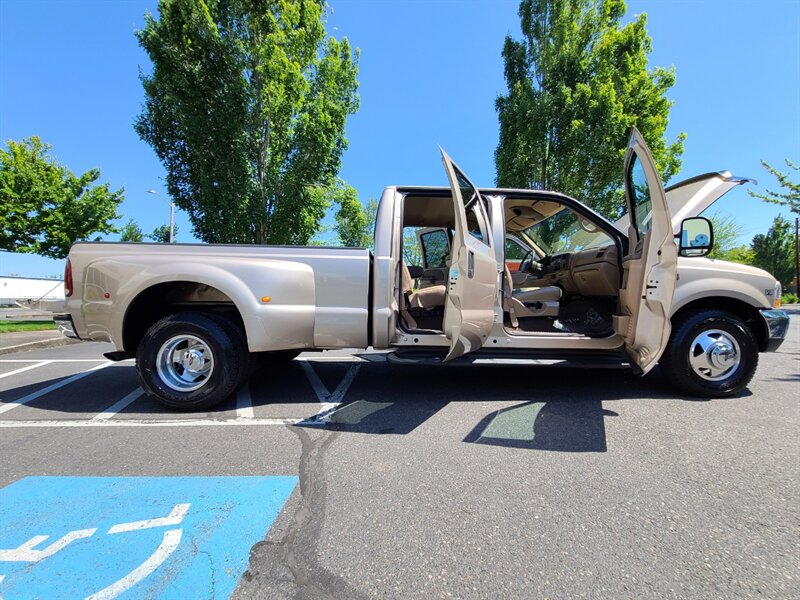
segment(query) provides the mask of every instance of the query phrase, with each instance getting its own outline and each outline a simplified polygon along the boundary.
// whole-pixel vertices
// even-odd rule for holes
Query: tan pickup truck
[[[637,130],[632,131],[624,167],[628,215],[615,224],[570,197],[550,191],[476,188],[443,151],[441,156],[451,187],[388,187],[383,193],[376,218],[374,254],[367,249],[228,245],[77,243],[71,249],[65,275],[68,312],[57,319],[65,334],[82,339],[111,341],[117,350],[106,356],[116,360],[134,356],[143,389],[169,407],[187,410],[207,408],[231,395],[244,380],[252,362],[290,360],[302,351],[344,348],[391,349],[390,362],[549,363],[561,361],[580,364],[628,361],[636,373],[645,374],[658,363],[669,381],[685,394],[716,397],[738,393],[754,375],[759,352],[777,349],[787,332],[788,316],[779,308],[781,286],[770,274],[758,269],[704,258],[714,244],[711,223],[697,214],[731,188],[746,181],[721,172],[702,175],[664,190],[649,151]]]

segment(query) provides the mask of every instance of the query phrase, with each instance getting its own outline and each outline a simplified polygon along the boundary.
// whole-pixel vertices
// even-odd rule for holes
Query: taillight
[[[67,259],[64,276],[64,284],[65,296],[70,297],[73,292],[73,282],[71,262]]]

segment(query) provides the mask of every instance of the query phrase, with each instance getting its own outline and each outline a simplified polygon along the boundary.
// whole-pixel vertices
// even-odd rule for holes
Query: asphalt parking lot
[[[795,311],[789,338],[777,353],[763,354],[756,378],[739,398],[708,401],[678,398],[657,370],[642,379],[620,370],[501,367],[451,368],[393,366],[376,352],[306,354],[283,368],[255,373],[240,393],[212,412],[171,413],[140,392],[132,362],[109,363],[101,356],[110,346],[93,343],[4,355],[0,367],[0,597],[152,597],[316,598],[675,597],[799,598],[800,594],[800,499],[799,472],[800,315]]]

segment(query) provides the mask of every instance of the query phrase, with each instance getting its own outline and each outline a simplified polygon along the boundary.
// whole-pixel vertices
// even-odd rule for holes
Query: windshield
[[[575,252],[591,248],[604,247],[614,242],[606,233],[599,229],[592,223],[571,210],[565,207],[560,212],[524,230],[525,235],[549,255]]]

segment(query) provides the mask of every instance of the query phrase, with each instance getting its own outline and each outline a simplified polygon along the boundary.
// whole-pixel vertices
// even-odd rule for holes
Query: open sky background
[[[518,1],[436,1],[332,0],[327,30],[336,37],[347,36],[361,50],[360,73],[361,110],[348,121],[349,148],[344,155],[341,176],[358,190],[362,201],[379,196],[383,187],[394,184],[446,185],[436,145],[441,144],[478,185],[493,185],[495,177],[493,155],[499,135],[494,99],[505,90],[501,49],[507,33],[519,38]],[[144,99],[137,73],[151,69],[132,32],[143,26],[144,12],[157,12],[157,2],[139,0],[0,0],[0,139],[3,143],[36,134],[53,146],[53,154],[75,173],[98,167],[113,188],[125,187],[121,224],[131,217],[147,232],[169,220],[166,202],[145,192],[153,187],[165,197],[163,168],[151,148],[139,139],[131,127]],[[800,0],[680,0],[640,1],[628,2],[628,18],[646,11],[653,44],[651,66],[676,66],[677,82],[668,95],[674,101],[668,138],[687,132],[683,169],[673,182],[704,172],[724,169],[759,180],[759,189],[776,186],[758,162],[760,158],[781,167],[785,158],[800,162]],[[789,212],[749,197],[742,188],[734,189],[711,209],[733,216],[743,227],[742,243],[767,230],[776,214]],[[0,251],[0,275],[47,276],[62,274],[64,262]],[[177,211],[178,241],[194,241],[187,215]]]

